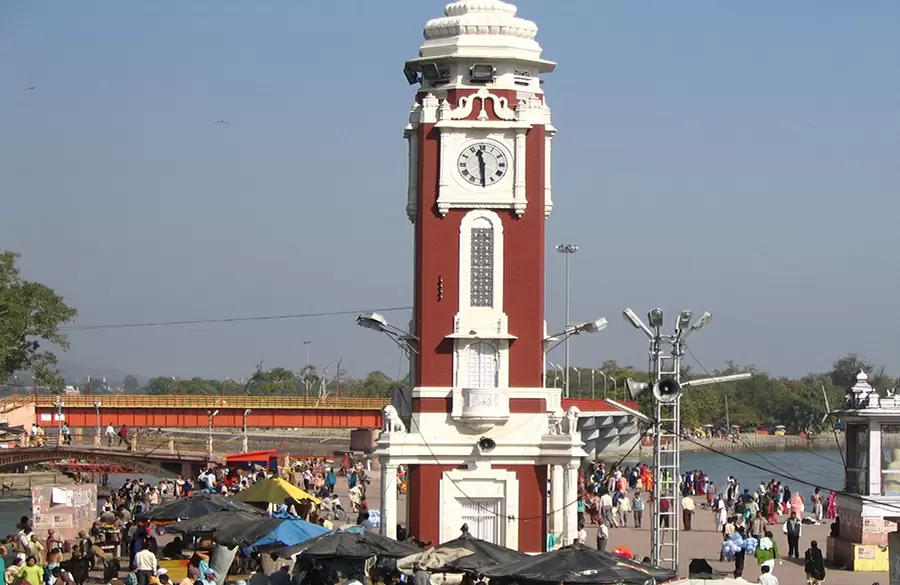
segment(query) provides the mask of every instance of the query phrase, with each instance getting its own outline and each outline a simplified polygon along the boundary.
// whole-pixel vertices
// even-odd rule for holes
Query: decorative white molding
[[[515,141],[514,170],[513,210],[519,218],[524,214],[527,206],[526,189],[526,131],[523,129],[516,129]]]
[[[490,120],[485,107],[486,100],[492,100],[495,115],[500,119],[510,121],[517,120],[517,112],[509,106],[508,99],[491,93],[487,89],[482,87],[476,93],[459,98],[457,107],[451,110],[448,102],[444,102],[439,120],[466,120],[473,111],[475,102],[479,101],[481,108],[476,120],[485,121]]]
[[[500,388],[463,388],[454,393],[453,406],[453,419],[477,432],[486,432],[495,426],[504,424],[510,418],[509,405],[509,395]]]
[[[553,207],[551,177],[552,179],[552,142],[554,133],[550,131],[549,127],[545,127],[544,174],[544,214],[546,219],[551,215]]]
[[[561,389],[545,388],[527,388],[517,387],[509,388],[503,387],[504,392],[511,398],[536,399],[545,399],[549,402],[553,400],[554,395],[558,397],[561,395]],[[453,387],[417,387],[412,390],[412,398],[446,398],[452,395]]]
[[[440,106],[440,102],[434,94],[428,93],[422,100],[421,106],[419,109],[420,114],[419,121],[422,124],[436,124],[438,121],[438,111]]]
[[[417,213],[418,193],[419,153],[418,124],[410,123],[405,130],[404,135],[408,142],[408,186],[406,212],[410,222],[415,223]],[[411,117],[419,114],[416,107],[411,113]]]

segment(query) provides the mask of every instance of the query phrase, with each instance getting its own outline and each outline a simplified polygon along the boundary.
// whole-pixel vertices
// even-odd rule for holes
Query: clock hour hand
[[[479,152],[477,156],[480,176],[481,182],[481,186],[484,187],[486,186],[486,165],[483,153]]]

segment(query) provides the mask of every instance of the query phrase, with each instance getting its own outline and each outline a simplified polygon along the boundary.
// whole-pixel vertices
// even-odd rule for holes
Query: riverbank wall
[[[762,452],[800,450],[825,450],[844,449],[844,436],[839,434],[837,443],[833,434],[822,434],[806,438],[795,435],[778,436],[770,435],[746,435],[739,438],[719,439],[681,439],[680,448],[681,453],[718,452],[730,453],[743,452],[751,453],[758,451]],[[637,448],[626,457],[626,462],[645,461],[652,458],[653,452],[653,437],[647,437]],[[604,452],[598,455],[599,459],[610,460],[615,460],[626,456],[628,450],[620,450],[611,452]]]

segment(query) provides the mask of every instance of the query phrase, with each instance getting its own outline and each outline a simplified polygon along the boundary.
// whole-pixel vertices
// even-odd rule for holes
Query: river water
[[[798,492],[807,500],[815,485],[827,490],[843,490],[845,474],[839,451],[835,449],[818,450],[802,450],[735,452],[725,455],[705,451],[682,454],[681,466],[684,471],[700,470],[708,474],[717,485],[722,486],[728,476],[736,476],[743,487],[753,490],[761,483],[767,482],[774,478],[791,487],[793,492]],[[22,516],[31,514],[31,503],[29,497],[0,498],[0,536],[16,533],[15,525]],[[111,475],[110,487],[118,487],[123,483],[126,476]],[[154,478],[144,477],[145,481],[159,481]],[[806,482],[813,485],[804,485],[801,481]]]

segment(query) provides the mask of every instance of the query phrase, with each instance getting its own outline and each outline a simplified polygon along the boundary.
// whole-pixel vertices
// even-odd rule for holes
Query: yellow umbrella
[[[293,485],[281,478],[270,478],[258,482],[249,488],[236,494],[233,499],[237,501],[251,503],[262,503],[283,504],[287,498],[299,501],[305,500],[309,500],[318,505],[322,501],[307,492]]]

